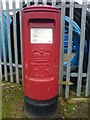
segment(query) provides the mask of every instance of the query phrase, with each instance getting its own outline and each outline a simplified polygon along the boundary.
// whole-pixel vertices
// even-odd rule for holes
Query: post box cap
[[[23,12],[43,12],[41,11],[46,12],[55,12],[59,13],[59,9],[52,6],[46,5],[34,5],[30,6],[23,8]]]

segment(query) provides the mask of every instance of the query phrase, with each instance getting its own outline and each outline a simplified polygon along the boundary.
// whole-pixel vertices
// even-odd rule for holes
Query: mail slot
[[[53,117],[57,114],[58,98],[58,90],[59,70],[59,61],[60,41],[60,10],[56,8],[50,6],[38,5],[34,5],[24,8],[22,11],[22,34],[23,42],[22,40],[23,52],[23,69],[24,89],[24,94],[25,112],[27,116],[27,117],[40,118],[44,118]]]

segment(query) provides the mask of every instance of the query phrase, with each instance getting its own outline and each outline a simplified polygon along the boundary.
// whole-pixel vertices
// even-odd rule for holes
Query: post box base
[[[57,96],[50,100],[46,101],[39,101],[33,100],[25,96],[24,98],[24,102],[25,106],[24,105],[25,111],[25,115],[26,113],[27,118],[54,118],[57,114],[58,99],[58,96]]]

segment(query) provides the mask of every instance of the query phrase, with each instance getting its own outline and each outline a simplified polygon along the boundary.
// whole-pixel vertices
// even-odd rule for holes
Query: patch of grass
[[[73,111],[73,109],[74,105],[70,104],[66,104],[64,112],[64,117],[66,118],[70,116],[70,115]]]
[[[2,117],[5,118],[24,118],[25,117],[24,114],[23,103],[24,105],[23,100],[23,88],[19,85],[13,83],[3,82],[2,85],[3,83],[2,88],[2,95],[3,99],[2,104]]]
[[[68,118],[73,112],[74,104],[70,104],[66,101],[68,100],[66,100],[61,97],[60,96],[58,104],[58,108],[59,112],[58,110],[58,115],[62,117],[63,118]]]
[[[3,91],[2,98],[3,103],[2,106],[2,117],[5,118],[26,118],[25,114],[24,113],[24,109],[23,94],[23,87],[22,85],[18,85],[14,83],[4,82],[2,82],[2,93]],[[64,99],[64,98],[60,96],[58,99],[58,113],[57,118],[77,118],[81,117],[83,118],[87,118],[88,111],[87,107],[88,109],[88,103],[86,102],[80,103],[82,102],[77,101],[79,102],[75,101],[77,102],[68,102],[68,100],[71,101],[72,99],[73,98],[68,99]]]

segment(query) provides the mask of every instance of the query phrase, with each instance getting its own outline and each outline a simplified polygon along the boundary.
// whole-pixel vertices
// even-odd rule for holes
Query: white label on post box
[[[31,28],[31,35],[30,33],[31,39],[31,43],[36,44],[43,44],[41,43],[45,44],[43,43],[49,44],[53,43],[53,29],[51,28]]]

